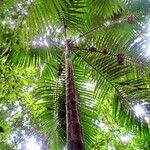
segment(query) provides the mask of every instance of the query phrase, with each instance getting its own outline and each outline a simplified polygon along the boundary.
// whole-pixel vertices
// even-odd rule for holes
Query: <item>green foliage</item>
[[[138,148],[143,146],[144,148],[149,147],[149,123],[144,116],[138,116],[134,110],[134,106],[141,104],[145,110],[147,118],[149,115],[149,104],[150,98],[149,94],[150,82],[150,67],[149,56],[145,56],[148,45],[148,34],[143,30],[147,29],[149,16],[149,10],[150,2],[146,0],[141,1],[121,0],[39,0],[20,0],[13,0],[11,1],[2,1],[0,11],[0,27],[1,31],[0,36],[0,55],[1,61],[0,70],[1,74],[0,81],[0,97],[2,105],[10,106],[17,101],[25,110],[24,114],[14,115],[11,120],[20,122],[22,129],[23,115],[28,114],[32,114],[33,125],[36,122],[39,132],[44,132],[50,144],[51,149],[63,149],[66,145],[66,136],[65,93],[65,60],[64,56],[65,38],[70,38],[76,47],[71,50],[76,88],[80,106],[81,121],[83,128],[84,138],[86,149],[106,149],[110,146],[120,150],[123,149],[134,149],[135,142]],[[134,141],[126,146],[119,140],[117,142],[117,138],[127,133],[126,129],[131,134],[137,137]],[[31,93],[36,97],[32,99],[29,91],[25,92],[34,82],[33,80],[37,80],[35,92]],[[117,63],[117,53],[122,53],[126,56],[122,66]],[[30,68],[31,66],[40,68],[37,77],[31,70],[23,71],[22,67],[26,67]],[[111,126],[107,132],[102,130],[101,123]],[[2,112],[2,119],[0,119],[0,124],[7,118],[6,113]],[[96,48],[96,52],[91,52],[87,49],[92,46]],[[91,88],[86,87],[89,83],[93,84]],[[133,22],[129,22],[129,17],[133,17]],[[115,135],[116,129],[120,132],[117,136]],[[140,144],[138,144],[138,139],[142,139]],[[125,126],[120,129],[119,125]],[[11,126],[6,123],[6,126]],[[145,139],[148,139],[146,143]]]
[[[15,150],[13,147],[13,145],[9,144],[6,143],[1,141],[0,144],[0,149],[3,150]]]

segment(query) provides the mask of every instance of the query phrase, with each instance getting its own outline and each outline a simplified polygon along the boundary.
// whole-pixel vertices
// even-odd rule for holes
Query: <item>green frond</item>
[[[112,17],[114,14],[114,13],[118,14],[121,10],[122,8],[123,10],[124,3],[123,1],[115,0],[110,1],[108,0],[103,0],[100,2],[97,0],[91,1],[93,0],[89,0],[90,13],[92,13],[97,14],[100,18],[104,18],[104,19]]]
[[[130,119],[129,118],[136,118],[134,119],[133,119],[130,127],[134,126],[133,130],[137,130],[139,126],[143,129],[141,131],[144,135],[146,129],[147,131],[147,127],[145,130],[146,123],[142,123],[142,119],[138,119],[138,118],[135,113],[132,109],[131,102],[134,100],[142,100],[146,101],[149,97],[149,85],[149,78],[148,74],[149,70],[145,67],[143,70],[143,66],[133,65],[133,62],[131,66],[127,64],[131,61],[127,60],[126,64],[122,65],[118,65],[118,64],[115,57],[113,56],[103,56],[103,54],[94,52],[93,53],[85,51],[86,52],[75,52],[76,55],[74,61],[75,64],[79,64],[86,70],[85,74],[89,75],[89,76],[95,84],[95,90],[97,98],[99,101],[99,103],[97,103],[97,108],[100,109],[102,102],[106,97],[109,93],[114,93],[114,91],[117,91],[117,95],[118,93],[120,99],[115,99],[113,104],[115,112],[117,112],[120,118],[124,119],[126,114],[128,114],[128,120],[124,120],[126,126]],[[127,83],[129,84],[128,88],[124,87],[126,82]],[[134,71],[139,67],[138,72]],[[142,80],[139,79],[142,78]],[[123,120],[120,121],[123,122]],[[133,124],[135,123],[136,125]]]
[[[77,14],[81,14],[85,12],[82,10],[85,6],[85,4],[83,0],[78,1],[60,0],[53,0],[51,1],[47,0],[43,1],[39,0],[34,3],[33,4],[32,8],[29,12],[29,16],[27,19],[27,23],[31,33],[33,35],[40,33],[48,26],[52,26],[52,27],[57,24],[57,25],[61,25],[63,27],[65,24],[68,28],[72,28],[76,25],[77,26],[79,26],[81,22],[81,17]],[[38,29],[38,32],[35,31]]]
[[[145,114],[140,116],[139,117],[136,110],[137,108],[135,107],[140,105],[139,104],[144,108],[148,115],[149,111],[150,110],[146,110],[145,104],[149,103],[150,99],[149,92],[149,81],[145,81],[144,79],[130,79],[132,80],[127,80],[123,82],[117,83],[118,87],[119,86],[118,90],[116,90],[115,96],[113,100],[113,108],[114,112],[113,113],[116,118],[123,124],[127,126],[127,128],[136,132],[144,136],[149,136],[149,126],[147,120],[145,120]]]
[[[43,87],[42,85],[36,89],[36,93],[35,96],[38,101],[37,100],[37,105],[41,106],[43,107],[43,111],[39,114],[38,121],[43,123],[41,124],[41,129],[46,133],[49,140],[51,141],[50,146],[53,149],[61,149],[65,146],[66,136],[65,132],[66,130],[66,118],[65,111],[66,113],[65,102],[65,91],[64,84],[60,84],[54,81],[47,80],[45,79],[46,80],[41,83],[43,83]]]
[[[147,21],[149,18],[149,10],[150,2],[146,0],[139,1],[123,0],[35,0],[30,2],[25,0],[21,1],[17,0],[5,1],[0,1],[0,17],[1,21],[0,26],[1,31],[0,38],[0,58],[6,58],[6,63],[19,67],[25,67],[34,66],[39,68],[39,73],[40,81],[34,94],[35,98],[35,105],[40,108],[35,114],[36,121],[39,123],[41,130],[45,132],[49,140],[51,149],[56,150],[60,150],[66,147],[66,131],[65,80],[65,43],[66,38],[70,38],[75,47],[70,50],[73,66],[74,78],[79,102],[81,118],[81,123],[83,127],[83,131],[85,146],[87,150],[94,149],[94,144],[100,143],[97,147],[101,147],[104,139],[99,138],[100,127],[96,124],[102,120],[107,120],[107,115],[104,119],[106,111],[112,106],[113,117],[117,124],[122,124],[129,130],[134,133],[138,133],[144,138],[149,136],[149,125],[144,115],[139,117],[134,110],[134,106],[141,104],[148,115],[150,110],[149,106],[150,98],[149,94],[150,88],[150,56],[145,56],[149,41],[146,36],[145,30],[148,25]],[[117,55],[122,52],[125,58],[122,64],[118,64]],[[91,52],[88,48],[95,47],[97,51]],[[21,3],[20,10],[17,10],[16,4]],[[86,83],[90,83],[93,87],[85,87]],[[130,23],[129,16],[133,19]],[[15,26],[11,26],[14,22]],[[21,10],[26,10],[23,13]]]
[[[24,35],[24,29],[22,29],[18,35],[16,33],[16,39],[12,40],[10,45],[11,45],[3,55],[5,55],[9,58],[7,58],[7,62],[19,66],[29,66],[31,65],[38,66],[46,62],[49,62],[50,59],[54,59],[59,55],[63,55],[63,52],[62,45],[59,44],[54,41],[53,38],[55,39],[57,37],[61,38],[59,34],[49,31],[51,35],[51,37],[45,36],[47,37],[43,37],[46,33],[41,37],[37,37],[34,39],[30,39],[32,38],[28,37],[28,32],[27,35]],[[43,44],[44,40],[47,40],[48,45],[40,45],[40,43]],[[25,44],[28,43],[28,45]]]

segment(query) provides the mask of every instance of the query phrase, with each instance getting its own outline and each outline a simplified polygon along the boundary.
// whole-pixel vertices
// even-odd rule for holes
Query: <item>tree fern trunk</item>
[[[67,140],[67,146],[68,150],[84,150],[83,137],[82,131],[82,127],[80,121],[79,108],[79,104],[77,98],[75,87],[73,72],[72,66],[72,62],[69,55],[69,51],[70,51],[68,47],[67,42],[66,43],[65,55],[66,61],[66,116]]]

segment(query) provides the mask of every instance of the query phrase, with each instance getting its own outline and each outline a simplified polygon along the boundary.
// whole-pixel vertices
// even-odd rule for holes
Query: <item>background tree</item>
[[[28,67],[33,65],[41,69],[39,72],[41,79],[39,86],[36,90],[35,96],[38,101],[34,105],[42,105],[42,110],[34,114],[40,127],[47,133],[47,137],[51,140],[50,145],[52,149],[63,149],[66,145],[66,133],[68,130],[72,137],[68,138],[67,142],[79,143],[87,149],[92,149],[99,139],[99,128],[100,120],[107,118],[101,115],[112,109],[104,109],[104,102],[108,100],[107,107],[112,105],[113,111],[113,115],[116,122],[126,126],[130,130],[138,133],[145,138],[149,136],[149,119],[148,115],[149,111],[149,58],[146,54],[148,42],[148,36],[147,32],[148,28],[149,0],[135,2],[128,0],[124,0],[120,1],[116,0],[109,1],[89,0],[63,0],[47,1],[49,0],[21,1],[14,0],[10,2],[2,1],[0,10],[1,14],[1,42],[0,53],[2,58],[7,57],[6,63],[19,67],[23,66]],[[69,107],[66,107],[65,94],[70,99],[78,99],[79,101],[74,102],[75,107],[73,109],[73,102],[69,101]],[[145,114],[137,115],[135,110],[141,106],[145,109]],[[76,135],[73,129],[80,130],[82,125],[83,131],[84,146],[82,142],[82,134]],[[71,128],[66,131],[66,120],[71,123]],[[75,128],[72,127],[75,119],[77,118]],[[72,120],[67,119],[69,115]],[[87,88],[88,85],[92,87]],[[79,113],[81,117],[79,120]],[[68,114],[68,108],[70,109]]]

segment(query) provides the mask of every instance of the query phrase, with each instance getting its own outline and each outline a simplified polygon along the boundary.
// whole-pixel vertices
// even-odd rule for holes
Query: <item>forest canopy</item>
[[[1,0],[0,3],[0,150],[66,150],[145,150],[149,150],[150,144],[150,41],[150,0],[38,0]]]

